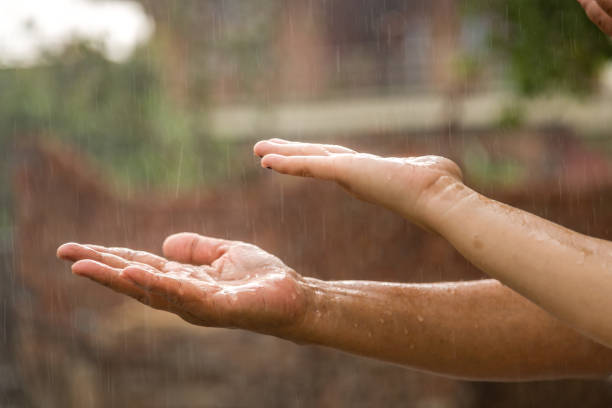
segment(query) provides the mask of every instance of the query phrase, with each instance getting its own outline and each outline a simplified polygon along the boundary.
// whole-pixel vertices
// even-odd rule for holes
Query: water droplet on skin
[[[414,349],[415,347],[415,345],[414,344],[410,344],[410,347],[409,345],[410,349]]]
[[[372,336],[372,332],[370,331],[368,331],[368,337],[371,338]]]
[[[358,328],[359,327],[357,323],[354,323],[353,326],[354,328]]]
[[[422,316],[418,315],[417,318],[417,319],[420,323],[424,322],[424,318]]]
[[[382,324],[386,323],[385,322],[385,320],[381,318],[380,320],[379,318],[379,322]]]
[[[296,300],[297,296],[296,294],[292,294],[291,296],[292,300]]]
[[[409,331],[407,331],[409,330],[405,327],[403,331],[405,335],[406,334],[407,335]]]

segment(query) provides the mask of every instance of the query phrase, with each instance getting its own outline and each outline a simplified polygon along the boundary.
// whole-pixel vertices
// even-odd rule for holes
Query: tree
[[[603,63],[612,56],[612,46],[609,39],[604,35],[588,20],[579,4],[572,0],[468,0],[468,11],[489,14],[493,20],[493,46],[500,56],[509,63],[509,74],[519,92],[530,95],[554,89],[561,89],[575,93],[585,93],[592,90],[599,71]]]

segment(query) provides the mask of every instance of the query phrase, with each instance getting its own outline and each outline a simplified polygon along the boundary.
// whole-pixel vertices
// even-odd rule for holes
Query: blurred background
[[[423,408],[480,407],[599,407],[612,405],[612,387],[606,381],[565,381],[507,384],[456,381],[319,348],[302,346],[240,331],[192,327],[170,314],[153,310],[70,274],[68,265],[55,259],[55,248],[65,240],[134,247],[159,253],[162,239],[173,232],[190,231],[252,242],[275,254],[304,275],[330,279],[361,279],[412,282],[477,279],[483,277],[444,241],[379,208],[355,201],[331,185],[268,174],[251,154],[256,140],[272,137],[340,144],[382,155],[440,154],[460,162],[468,183],[480,191],[584,233],[612,240],[612,43],[590,23],[575,0],[250,0],[117,1],[53,0],[0,3],[0,405],[10,407],[68,407],[403,406]]]

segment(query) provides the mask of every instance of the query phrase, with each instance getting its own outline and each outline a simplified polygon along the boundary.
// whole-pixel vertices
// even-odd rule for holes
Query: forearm
[[[486,198],[465,187],[455,187],[446,188],[431,208],[447,208],[431,220],[434,229],[443,235],[469,260],[481,270],[515,290],[584,334],[608,346],[612,346],[612,250],[611,243],[574,232],[529,213]],[[454,196],[452,205],[444,204]]]
[[[313,296],[305,318],[298,328],[283,336],[297,342],[327,346],[353,353],[401,364],[417,369],[460,378],[484,380],[518,380],[588,376],[603,376],[612,370],[612,351],[587,339],[553,318],[528,301],[493,280],[467,283],[423,284],[395,284],[359,281],[326,282],[307,278],[304,283]]]

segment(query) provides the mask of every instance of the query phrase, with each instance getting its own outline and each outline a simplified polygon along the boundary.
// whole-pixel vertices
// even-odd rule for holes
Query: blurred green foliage
[[[521,101],[516,100],[514,101],[510,101],[507,105],[503,107],[499,117],[497,126],[502,129],[514,129],[518,128],[523,125],[525,114],[525,108]]]
[[[562,90],[580,94],[587,93],[592,90],[599,70],[604,62],[612,56],[612,45],[607,37],[598,30],[596,26],[589,21],[580,5],[574,0],[466,0],[466,10],[471,13],[486,14],[493,19],[492,45],[498,56],[509,63],[509,73],[517,89],[522,93],[530,95],[552,90]]]
[[[103,173],[108,175],[119,190],[144,189],[152,187],[176,193],[194,186],[213,182],[226,174],[225,160],[230,146],[213,140],[205,133],[200,105],[196,112],[179,107],[168,95],[162,79],[159,60],[150,45],[139,50],[127,61],[119,64],[108,60],[91,45],[76,42],[57,55],[47,55],[42,63],[30,68],[0,68],[0,143],[0,229],[11,226],[10,204],[11,160],[17,160],[14,151],[20,139],[33,137],[60,141],[94,157]]]
[[[16,160],[12,150],[22,137],[31,137],[58,140],[97,159],[99,167],[119,189],[125,191],[152,188],[177,193],[198,185],[208,185],[230,178],[245,177],[240,166],[234,166],[231,142],[212,138],[208,131],[206,116],[211,72],[240,72],[234,76],[244,82],[236,84],[262,99],[255,78],[269,71],[270,54],[267,43],[274,27],[268,21],[277,15],[276,0],[265,0],[254,3],[229,4],[192,0],[171,4],[162,0],[148,0],[141,3],[156,25],[155,35],[126,61],[119,63],[109,61],[95,44],[75,41],[60,52],[48,53],[33,67],[0,68],[0,161],[0,227],[10,225],[10,160]],[[175,94],[177,77],[181,81],[182,95]],[[184,70],[185,77],[176,74],[175,69]],[[232,166],[240,170],[232,172]]]
[[[30,68],[0,70],[0,127],[6,130],[0,134],[0,145],[6,150],[11,141],[24,136],[51,137],[65,142],[93,155],[121,184],[137,184],[143,186],[173,186],[180,182],[184,187],[213,180],[221,172],[210,158],[216,157],[222,148],[194,128],[195,115],[176,106],[166,94],[154,53],[147,48],[136,51],[129,61],[119,64],[109,61],[87,44],[77,43],[64,50],[61,55],[48,56],[43,64]]]
[[[466,146],[463,156],[463,165],[466,178],[473,184],[480,186],[500,188],[511,187],[518,185],[524,182],[527,175],[525,166],[512,157],[493,157],[478,141]]]

